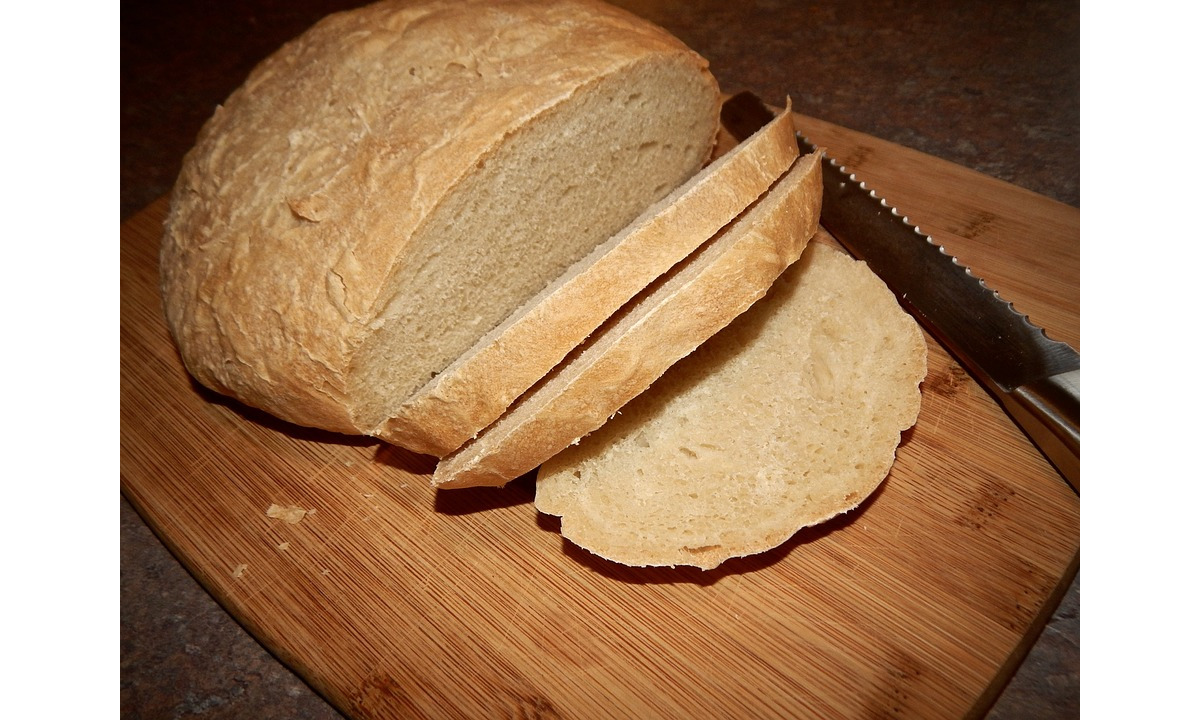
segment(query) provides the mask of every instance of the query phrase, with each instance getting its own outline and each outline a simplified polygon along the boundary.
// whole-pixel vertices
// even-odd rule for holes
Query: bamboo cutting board
[[[932,339],[921,418],[903,438],[892,474],[865,505],[838,520],[802,532],[774,552],[725,563],[714,571],[625,568],[596,558],[560,539],[556,520],[536,514],[529,476],[500,489],[434,491],[428,486],[434,460],[375,442],[291,426],[210,393],[189,381],[163,324],[157,292],[157,250],[166,203],[162,199],[122,225],[121,490],[180,560],[244,626],[346,714],[356,718],[431,717],[959,717],[985,713],[1079,567],[1079,499],[981,388]],[[1079,210],[922,154],[798,114],[798,125],[1055,337],[1079,348]]]

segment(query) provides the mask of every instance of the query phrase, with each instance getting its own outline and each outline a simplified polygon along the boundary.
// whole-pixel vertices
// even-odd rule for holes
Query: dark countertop
[[[976,0],[880,0],[870,3],[769,0],[616,0],[618,4],[661,24],[707,58],[724,90],[750,89],[774,103],[790,94],[798,111],[938,156],[1078,207],[1080,200],[1079,128],[1079,3],[1043,1],[998,3]],[[126,718],[340,718],[339,714],[269,654],[218,605],[161,544],[123,497],[121,504],[121,706]],[[200,125],[260,59],[329,12],[361,4],[352,0],[181,0],[167,3],[126,0],[121,7],[121,220],[168,192]],[[989,718],[1058,718],[1079,716],[1079,581],[1078,576]]]

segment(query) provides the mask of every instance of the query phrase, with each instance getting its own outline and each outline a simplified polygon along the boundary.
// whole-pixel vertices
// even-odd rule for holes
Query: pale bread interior
[[[728,150],[571,267],[493,329],[395,409],[394,414],[372,434],[394,444],[441,458],[450,453],[497,419],[514,400],[546,374],[623,304],[703,243],[756,200],[792,165],[798,154],[789,100],[783,112],[743,142]]]
[[[863,264],[824,244],[811,243],[800,261],[783,274],[766,297],[671,370],[600,429],[541,465],[537,481],[536,508],[562,518],[562,536],[595,554],[626,565],[714,567],[729,558],[762,552],[783,543],[800,529],[829,519],[858,505],[872,493],[890,471],[901,432],[915,423],[920,405],[919,385],[926,373],[926,350],[922,332],[884,284]]]
[[[481,434],[438,462],[432,483],[444,488],[503,484],[536,467],[552,455],[597,428],[668,369],[761,298],[783,270],[796,261],[816,229],[821,197],[820,174],[815,153],[801,158],[766,194],[711,240],[636,296]]]
[[[412,240],[404,269],[398,272],[371,335],[355,357],[348,387],[362,427],[373,427],[392,415],[395,408],[546,284],[693,174],[710,154],[714,109],[706,80],[686,58],[656,58],[630,67],[581,89],[566,102],[512,136],[442,202]]]

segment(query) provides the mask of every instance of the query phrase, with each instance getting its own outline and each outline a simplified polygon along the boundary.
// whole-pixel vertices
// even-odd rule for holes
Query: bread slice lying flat
[[[795,261],[817,228],[821,194],[819,167],[814,154],[802,157],[766,195],[690,257],[661,278],[634,299],[479,436],[437,463],[432,482],[443,487],[502,485],[537,466],[567,446],[596,429],[670,367],[735,318],[765,293],[782,271]]]
[[[350,433],[372,433],[409,396],[554,279],[698,171],[710,156],[718,126],[720,93],[705,61],[669,34],[634,15],[593,0],[413,0],[385,1],[328,17],[261,63],[203,127],[174,187],[161,253],[161,277],[166,319],[189,372],[202,384],[295,423]]]
[[[567,271],[392,412],[390,418],[372,434],[394,444],[442,458],[497,419],[514,400],[547,373],[611,315],[658,276],[677,264],[759,198],[792,164],[798,154],[789,102],[787,108],[773,121],[721,157],[661,201],[651,206],[628,226]]]
[[[539,469],[535,505],[540,512],[560,516],[562,536],[595,554],[627,565],[715,567],[725,559],[758,553],[780,545],[798,530],[853,509],[871,494],[890,471],[901,432],[915,423],[920,405],[919,385],[926,373],[926,347],[919,326],[898,305],[890,290],[862,263],[816,241],[760,302],[675,367],[601,429],[549,460]]]

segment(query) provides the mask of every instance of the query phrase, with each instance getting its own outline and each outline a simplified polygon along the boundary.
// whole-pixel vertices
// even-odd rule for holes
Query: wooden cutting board
[[[157,250],[166,203],[160,200],[122,226],[121,489],[163,541],[232,615],[347,715],[358,718],[430,717],[962,717],[985,712],[1056,605],[1079,565],[1079,499],[978,385],[932,339],[920,421],[903,438],[892,473],[874,496],[848,516],[799,534],[775,552],[725,563],[715,571],[625,568],[596,558],[560,539],[556,520],[537,515],[528,476],[503,489],[434,491],[428,486],[433,460],[372,441],[297,428],[215,395],[189,381],[163,324],[157,291]],[[1053,336],[1079,348],[1079,210],[913,151],[797,114],[797,126],[850,167]],[[271,506],[299,508],[299,520],[268,516]]]

